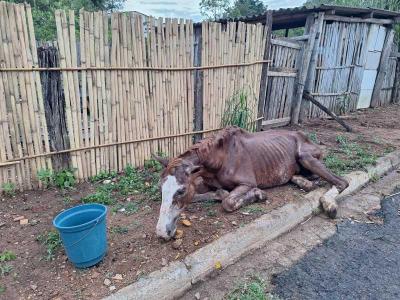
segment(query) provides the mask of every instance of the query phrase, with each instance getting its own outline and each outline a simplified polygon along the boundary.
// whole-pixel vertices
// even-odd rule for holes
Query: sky
[[[138,11],[148,15],[159,17],[179,17],[191,19],[195,21],[200,21],[202,17],[201,16],[199,6],[199,0],[127,0],[125,4],[124,11]],[[263,2],[271,9],[285,8],[290,7],[300,6],[307,0],[264,0]]]

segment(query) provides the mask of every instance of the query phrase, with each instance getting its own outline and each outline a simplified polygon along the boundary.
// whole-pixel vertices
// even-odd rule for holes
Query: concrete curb
[[[105,300],[119,300],[138,299],[142,300],[153,299],[173,299],[182,295],[194,284],[203,279],[215,270],[215,263],[219,263],[224,267],[233,264],[250,251],[261,247],[267,242],[290,230],[307,218],[319,207],[319,199],[327,191],[323,187],[309,193],[297,202],[287,204],[264,215],[245,226],[223,236],[217,240],[189,255],[182,261],[173,262],[169,265],[142,278],[132,284],[105,298]],[[359,171],[350,173],[345,176],[350,185],[338,198],[340,199],[358,190],[368,183],[371,177],[375,175],[381,176],[400,164],[400,151],[395,151],[384,157],[378,159],[376,166],[368,167],[367,172]]]

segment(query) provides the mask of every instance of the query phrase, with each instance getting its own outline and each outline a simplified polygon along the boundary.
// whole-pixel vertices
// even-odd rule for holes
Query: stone
[[[161,262],[162,266],[166,266],[168,264],[168,260],[166,258],[162,258]]]
[[[22,219],[18,222],[20,222],[20,225],[25,225],[29,223],[29,220],[27,219]]]
[[[103,284],[107,286],[111,285],[111,280],[107,278],[106,278],[103,283]]]
[[[183,232],[184,234],[183,230],[181,230],[177,229],[175,235],[175,239],[181,239],[183,236]]]
[[[109,184],[113,181],[111,180],[107,179],[103,181],[103,184],[107,185],[105,184]]]
[[[185,219],[181,221],[184,226],[190,227],[192,225],[190,221],[186,219]]]
[[[172,248],[175,249],[180,249],[178,248],[182,245],[183,241],[182,239],[179,239],[175,240],[172,244]]]
[[[115,286],[111,286],[110,285],[109,290],[112,291],[116,290],[116,287]]]
[[[37,285],[33,284],[31,285],[30,286],[33,291],[35,291],[37,289]]]
[[[116,274],[116,275],[112,277],[112,279],[117,280],[123,280],[123,276],[120,274]]]
[[[195,295],[195,299],[200,300],[200,293],[198,292],[196,293],[195,293],[194,297]]]

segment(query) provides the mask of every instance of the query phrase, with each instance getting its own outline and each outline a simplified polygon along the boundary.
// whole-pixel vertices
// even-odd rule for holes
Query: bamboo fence
[[[397,56],[390,56],[389,59],[388,64],[387,71],[384,77],[383,84],[380,93],[380,100],[378,104],[378,106],[384,106],[388,105],[392,102],[390,101],[395,101],[395,99],[393,99],[393,95],[395,84],[396,72],[397,60]]]
[[[264,55],[265,39],[265,27],[260,24],[248,24],[241,22],[229,22],[225,24],[210,22],[203,22],[202,27],[202,54],[201,58],[202,64],[209,65],[219,65],[245,63],[262,60]],[[230,68],[205,70],[203,76],[203,125],[204,129],[216,128],[220,127],[226,103],[237,92],[244,90],[248,97],[249,106],[254,110],[254,115],[257,114],[258,99],[262,66],[261,64],[254,64],[249,66],[243,66],[236,68]]]
[[[39,72],[0,72],[0,161],[4,162],[10,160],[50,151],[43,101],[42,90]],[[35,36],[33,25],[31,9],[29,5],[0,2],[0,68],[27,68],[38,67],[38,61]],[[17,163],[11,163],[0,169],[0,184],[11,183],[22,189],[30,189],[40,185],[37,179],[37,171],[51,167],[51,159],[44,157],[22,160]]]

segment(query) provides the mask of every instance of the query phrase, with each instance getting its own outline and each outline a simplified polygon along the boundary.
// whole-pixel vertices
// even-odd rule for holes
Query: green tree
[[[258,0],[236,0],[233,5],[232,7],[228,8],[227,12],[226,12],[228,17],[233,18],[239,18],[239,17],[255,15],[264,13],[267,8],[267,4],[266,6],[262,1]]]
[[[200,0],[200,6],[201,14],[209,20],[213,20],[221,18],[236,18],[253,15],[261,14],[267,9],[267,5],[266,5],[260,0],[235,0],[231,6],[229,0]]]
[[[37,40],[48,41],[56,40],[56,29],[54,12],[58,9],[71,9],[77,11],[82,8],[89,11],[99,10],[114,11],[121,9],[126,0],[70,0],[72,1],[64,0],[8,0],[9,2],[18,3],[23,3],[25,2],[30,4],[32,8],[32,14],[36,37]]]
[[[224,16],[226,11],[229,7],[229,0],[201,0],[199,5],[200,7],[200,11],[203,16],[210,20],[214,20],[225,17]]]

